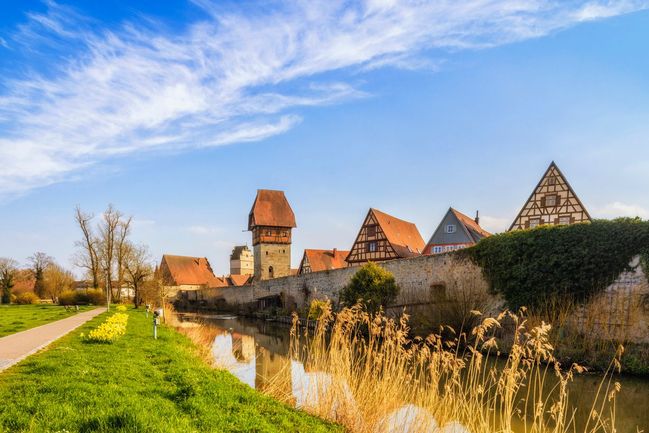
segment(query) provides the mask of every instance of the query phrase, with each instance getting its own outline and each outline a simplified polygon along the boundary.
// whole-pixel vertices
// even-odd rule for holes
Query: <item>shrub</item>
[[[95,305],[102,305],[106,303],[106,299],[105,295],[103,291],[98,289],[90,289],[92,290],[87,290],[86,295],[88,299],[88,303]]]
[[[20,293],[16,298],[15,303],[24,305],[29,304],[35,304],[39,302],[39,298],[35,293],[31,292]]]
[[[318,320],[322,317],[324,313],[331,310],[331,303],[327,300],[323,300],[314,299],[310,304],[307,318],[310,320]]]
[[[17,297],[14,293],[10,294],[9,298],[9,302],[12,303],[16,303]],[[0,303],[2,303],[1,301]]]
[[[91,342],[104,343],[112,343],[126,333],[126,329],[128,320],[128,315],[124,313],[116,313],[110,317],[103,323],[96,328],[89,332],[87,340]]]
[[[354,275],[348,285],[341,290],[340,295],[340,300],[343,305],[347,306],[351,306],[360,301],[365,305],[369,312],[376,312],[380,307],[384,307],[393,302],[398,295],[399,289],[392,274],[373,262],[369,262],[360,268]]]
[[[76,292],[72,290],[66,290],[61,293],[58,297],[58,301],[59,305],[75,305],[77,302],[77,292]]]
[[[565,226],[543,226],[535,229],[514,231],[496,235],[483,239],[475,246],[458,253],[469,257],[482,268],[492,292],[502,294],[512,309],[522,306],[536,307],[544,305],[549,299],[566,298],[581,302],[604,290],[623,272],[629,269],[629,265],[633,258],[640,255],[645,263],[649,250],[649,222],[634,218],[622,218],[614,220],[597,220],[590,223]]]

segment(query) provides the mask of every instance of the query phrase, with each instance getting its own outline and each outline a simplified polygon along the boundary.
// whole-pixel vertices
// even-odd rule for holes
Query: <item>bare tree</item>
[[[42,252],[37,252],[28,258],[31,265],[31,273],[35,280],[34,291],[38,297],[42,298],[45,296],[44,277],[44,272],[48,265],[53,262],[53,258],[50,256]]]
[[[53,302],[56,302],[59,296],[63,291],[71,289],[74,282],[73,274],[54,262],[51,262],[44,271],[44,286],[46,294]]]
[[[11,290],[14,285],[14,280],[16,275],[18,271],[17,267],[18,265],[16,261],[12,259],[6,258],[0,258],[0,302],[8,304],[11,302]]]
[[[116,243],[120,222],[122,215],[112,204],[110,204],[104,213],[101,221],[99,227],[100,240],[99,245],[99,256],[102,270],[105,277],[106,290],[109,297],[108,301],[110,304],[110,297],[119,299],[119,287],[116,294],[113,290],[113,277],[115,274],[114,265],[116,253]]]
[[[127,218],[119,221],[116,232],[115,256],[116,260],[117,284],[117,299],[121,298],[121,290],[124,280],[124,275],[126,271],[126,264],[129,254],[133,252],[133,246],[129,244],[128,239],[132,217]]]
[[[151,258],[146,247],[133,245],[127,242],[125,245],[125,265],[126,281],[134,292],[134,297],[133,301],[136,309],[142,302],[143,294],[146,290],[147,283],[150,282],[154,272],[153,267],[150,262]]]
[[[75,210],[75,218],[83,234],[83,240],[76,242],[76,246],[81,249],[76,256],[75,264],[80,267],[86,269],[91,279],[92,288],[97,289],[100,285],[100,267],[98,251],[98,241],[92,230],[91,223],[95,215],[84,213],[78,205]]]

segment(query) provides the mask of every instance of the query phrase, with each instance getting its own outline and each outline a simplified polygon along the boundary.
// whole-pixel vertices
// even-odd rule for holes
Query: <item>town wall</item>
[[[493,314],[504,309],[504,302],[488,292],[488,285],[479,267],[469,260],[460,259],[453,253],[387,261],[378,264],[393,274],[401,290],[394,304],[388,308],[388,312],[399,313],[404,311],[410,315],[413,327],[429,328],[440,323],[453,323],[456,319],[465,317],[470,310],[478,310],[487,314]],[[649,343],[649,284],[637,257],[632,264],[633,270],[624,273],[603,292],[578,309],[572,320],[584,332],[593,333],[605,339]],[[338,293],[351,279],[358,267],[344,268],[260,281],[251,285],[200,290],[195,297],[208,306],[236,311],[254,311],[264,299],[279,298],[285,310],[298,310],[306,308],[313,299],[329,299],[335,304],[338,300]]]

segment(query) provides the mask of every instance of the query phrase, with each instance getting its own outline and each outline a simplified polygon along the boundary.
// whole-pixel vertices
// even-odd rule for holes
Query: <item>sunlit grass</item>
[[[66,311],[63,306],[53,305],[0,305],[0,337],[19,332],[77,314],[75,310]],[[97,307],[91,306],[81,306],[78,311],[85,311]]]

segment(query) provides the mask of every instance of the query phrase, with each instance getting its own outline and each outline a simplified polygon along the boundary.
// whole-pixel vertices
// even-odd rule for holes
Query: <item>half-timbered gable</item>
[[[306,274],[306,273],[343,268],[347,266],[346,259],[350,251],[342,251],[335,249],[331,250],[311,249],[305,249],[303,257],[297,274]]]
[[[450,207],[448,211],[431,237],[424,251],[424,254],[436,254],[468,247],[473,245],[483,238],[492,235],[479,225],[479,218],[477,213],[474,219]]]
[[[422,254],[425,244],[415,224],[391,216],[376,209],[370,209],[346,260],[349,265],[354,265],[371,261],[375,262],[416,256]]]
[[[541,225],[563,225],[591,221],[591,217],[556,164],[552,162],[536,187],[512,224],[510,230],[531,228]]]

